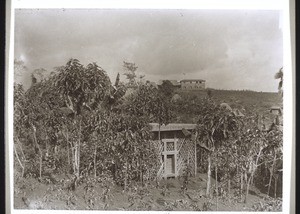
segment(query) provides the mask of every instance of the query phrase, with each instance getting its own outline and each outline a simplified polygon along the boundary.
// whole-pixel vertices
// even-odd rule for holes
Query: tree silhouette
[[[276,73],[274,77],[275,79],[279,79],[278,87],[278,91],[281,95],[282,97],[283,95],[283,88],[282,90],[283,82],[283,68],[284,67],[280,68],[280,70]]]

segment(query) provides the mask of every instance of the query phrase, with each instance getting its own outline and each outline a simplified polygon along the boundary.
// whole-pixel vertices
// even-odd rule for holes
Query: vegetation
[[[113,204],[117,197],[128,197],[124,210],[149,210],[153,209],[172,210],[220,210],[225,209],[221,202],[232,203],[248,203],[251,194],[258,188],[259,194],[266,193],[265,202],[250,205],[248,210],[281,210],[280,200],[282,187],[282,130],[275,126],[270,129],[262,129],[260,121],[262,111],[255,112],[255,107],[244,103],[232,104],[233,110],[222,107],[219,97],[220,92],[211,90],[202,96],[194,94],[187,94],[175,102],[170,102],[174,93],[171,83],[167,81],[158,89],[147,82],[137,81],[136,71],[138,67],[134,63],[124,62],[124,68],[128,83],[121,83],[118,75],[114,85],[105,71],[94,62],[84,66],[76,59],[70,59],[64,66],[60,66],[48,77],[40,76],[45,73],[45,69],[38,69],[33,72],[38,78],[33,75],[31,87],[26,92],[21,84],[14,83],[14,159],[15,198],[21,198],[27,208],[46,208],[39,204],[32,205],[28,193],[47,186],[43,200],[44,205],[58,199],[65,201],[65,209],[104,209],[115,208]],[[149,125],[152,121],[163,125],[172,122],[188,122],[198,123],[193,135],[197,141],[197,157],[202,159],[198,164],[199,177],[193,177],[188,166],[184,171],[184,175],[179,180],[173,181],[167,180],[155,183],[156,175],[160,165],[160,155],[155,145],[151,143],[152,136]],[[20,74],[25,66],[16,60],[16,68]],[[244,116],[236,115],[234,108],[244,109]],[[78,191],[82,193],[84,203],[79,200]],[[242,97],[242,91],[235,94]],[[169,197],[175,200],[165,200]],[[246,92],[254,96],[253,92]],[[232,99],[230,104],[236,102]]]

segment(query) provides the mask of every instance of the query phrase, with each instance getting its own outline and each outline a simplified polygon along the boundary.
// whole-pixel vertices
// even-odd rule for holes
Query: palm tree
[[[280,80],[278,86],[278,90],[281,95],[282,96],[283,96],[283,92],[282,88],[283,82],[283,67],[281,67],[279,71],[276,73],[274,77],[276,78],[274,79],[278,79]]]

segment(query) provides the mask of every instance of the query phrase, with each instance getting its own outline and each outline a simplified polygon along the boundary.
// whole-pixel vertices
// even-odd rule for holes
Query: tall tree
[[[135,63],[134,63],[123,61],[124,74],[128,80],[129,82],[128,81],[129,86],[136,86],[137,82],[136,81],[137,74],[136,76],[136,71],[138,67],[138,65],[137,67]]]
[[[73,159],[73,165],[74,173],[78,180],[80,173],[80,156],[81,146],[83,139],[83,131],[85,126],[88,125],[90,118],[85,116],[84,118],[85,112],[89,112],[96,108],[104,102],[105,98],[109,95],[110,91],[111,84],[110,80],[105,71],[101,68],[95,63],[88,64],[86,68],[80,64],[79,60],[75,59],[70,59],[65,66],[59,68],[59,72],[56,78],[55,84],[59,91],[62,96],[66,106],[68,108],[73,112],[75,116],[73,120],[73,123],[76,127],[73,132],[73,151],[72,155]],[[75,132],[77,135],[75,136]]]
[[[228,141],[231,141],[236,135],[239,128],[239,120],[231,111],[216,104],[210,99],[204,99],[202,104],[196,131],[199,144],[199,146],[207,152],[208,156],[208,162],[207,175],[208,177],[207,182],[206,195],[210,195],[211,179],[212,157],[215,156],[214,162],[216,171],[218,164],[218,149]]]
[[[18,59],[14,59],[14,76],[15,74],[14,81],[15,83],[19,83],[20,84],[22,80],[28,71],[28,70],[24,62],[24,61]]]
[[[283,95],[283,89],[282,91],[283,83],[283,68],[284,67],[280,68],[280,70],[276,73],[274,77],[276,78],[274,79],[279,79],[278,88],[278,90],[282,97]]]
[[[175,89],[172,83],[170,82],[172,81],[167,80],[163,80],[162,84],[159,87],[159,89],[160,93],[164,95],[165,97],[170,98],[171,98],[171,97],[173,94]]]

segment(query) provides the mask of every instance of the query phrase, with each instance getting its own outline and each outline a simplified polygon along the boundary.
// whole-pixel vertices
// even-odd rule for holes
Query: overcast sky
[[[69,58],[77,58],[84,65],[94,61],[105,70],[114,82],[117,72],[123,73],[123,61],[135,62],[138,67],[138,74],[151,81],[157,81],[161,79],[205,79],[207,87],[222,89],[248,89],[258,91],[277,91],[278,81],[274,80],[274,75],[283,65],[283,51],[282,32],[280,26],[280,11],[244,10],[125,10],[50,9],[46,10],[17,9],[15,15],[15,58],[23,60],[28,69],[23,78],[24,86],[28,85],[30,81],[30,72],[37,68],[43,68],[50,72],[57,66],[65,65]]]

